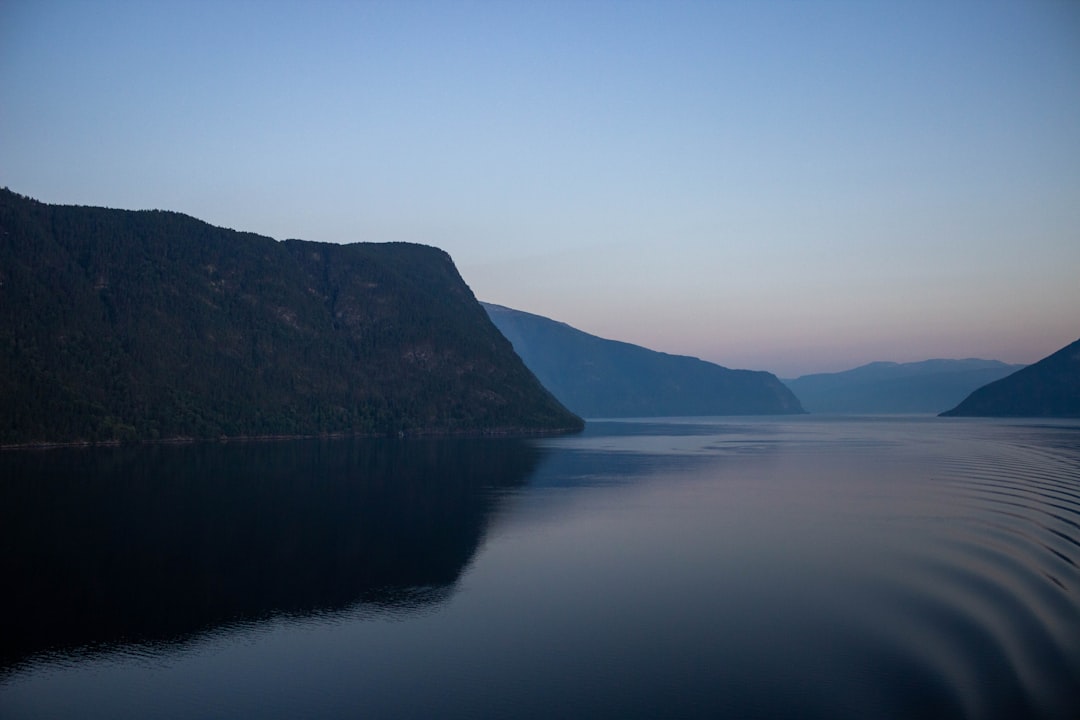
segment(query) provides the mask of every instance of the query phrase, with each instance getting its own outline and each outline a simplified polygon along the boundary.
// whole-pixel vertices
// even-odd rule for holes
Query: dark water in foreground
[[[959,718],[1080,718],[1080,422],[805,417],[590,423],[584,435],[540,440],[488,439],[303,442],[0,453],[0,717],[159,718],[233,717],[394,718],[508,717]]]

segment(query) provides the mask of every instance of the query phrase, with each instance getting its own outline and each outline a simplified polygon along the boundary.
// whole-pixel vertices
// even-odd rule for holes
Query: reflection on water
[[[484,534],[491,498],[489,488],[520,485],[535,466],[540,452],[522,441],[413,439],[406,442],[362,441],[298,442],[62,450],[4,455],[0,502],[3,592],[0,610],[3,667],[42,651],[153,642],[174,642],[209,628],[274,616],[339,610],[358,603],[398,613],[442,599],[470,560]]]
[[[917,418],[797,418],[592,422],[583,435],[529,440],[421,440],[163,448],[0,455],[5,591],[3,617],[5,675],[0,672],[0,715],[107,717],[462,717],[1075,718],[1080,710],[1080,424]]]

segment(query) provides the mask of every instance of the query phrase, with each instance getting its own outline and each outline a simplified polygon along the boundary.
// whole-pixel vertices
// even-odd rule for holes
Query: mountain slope
[[[482,303],[494,323],[510,341],[525,363],[552,393],[571,410],[585,417],[623,417],[764,414],[786,414],[803,412],[798,400],[774,375],[766,372],[732,370],[691,357],[670,355],[630,344],[600,338],[547,318],[487,303]]]
[[[794,392],[809,413],[937,413],[956,404],[976,388],[1010,374],[1023,367],[992,360],[971,359],[957,360],[937,359],[910,363],[875,362],[842,372],[807,375],[783,382]]]
[[[578,429],[582,424],[539,384],[488,319],[444,251],[408,243],[336,245],[270,238],[218,228],[178,213],[46,205],[0,189],[0,408],[0,444],[44,442],[336,433],[455,432]]]
[[[1047,357],[1013,374],[977,389],[957,406],[941,415],[943,416],[1059,417],[1080,417],[1080,339]]]

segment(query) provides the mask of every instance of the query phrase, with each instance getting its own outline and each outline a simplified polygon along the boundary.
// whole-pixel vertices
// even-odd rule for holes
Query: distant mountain
[[[786,414],[803,412],[798,400],[775,376],[767,372],[729,369],[691,357],[670,355],[627,343],[603,339],[550,319],[492,304],[482,303],[494,323],[510,341],[519,355],[540,380],[564,405],[583,417],[621,417]]]
[[[1080,339],[1047,357],[1006,377],[979,388],[973,392],[957,406],[941,415],[948,416],[1056,417],[1080,417]]]
[[[875,362],[842,372],[807,375],[784,381],[800,400],[808,412],[841,414],[936,413],[953,406],[975,389],[987,383],[1008,375],[1025,366],[1006,364],[995,360],[965,359],[959,360],[936,359],[909,363]]]
[[[337,245],[293,240],[284,241],[218,228],[179,213],[46,205],[3,189],[0,197],[0,444],[76,441],[148,440],[181,437],[571,430],[583,425],[544,389],[489,320],[446,253],[435,248],[402,243]]]

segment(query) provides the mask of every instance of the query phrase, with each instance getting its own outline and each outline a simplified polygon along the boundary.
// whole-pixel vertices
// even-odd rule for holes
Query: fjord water
[[[0,523],[4,585],[0,621],[0,716],[7,718],[411,717],[1080,718],[1080,423],[896,417],[592,421],[582,435],[548,438],[346,440],[12,452],[0,455]]]

